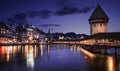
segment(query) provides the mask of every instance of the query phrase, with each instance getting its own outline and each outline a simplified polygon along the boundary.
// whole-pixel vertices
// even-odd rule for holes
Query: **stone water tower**
[[[90,29],[90,34],[92,35],[98,33],[103,33],[107,32],[107,24],[109,20],[108,16],[106,14],[99,4],[98,4],[95,9],[93,13],[92,14],[89,19]]]

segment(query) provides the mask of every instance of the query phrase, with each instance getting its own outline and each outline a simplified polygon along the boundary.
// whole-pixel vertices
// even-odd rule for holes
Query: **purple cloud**
[[[82,8],[74,7],[64,7],[61,9],[57,11],[56,11],[54,15],[56,15],[61,16],[74,14],[79,13],[86,13],[90,11],[90,10],[94,8],[95,7],[88,7],[90,6]]]
[[[28,13],[29,17],[39,17],[43,19],[47,19],[52,15],[52,11],[50,10],[43,10],[39,11],[32,11]]]

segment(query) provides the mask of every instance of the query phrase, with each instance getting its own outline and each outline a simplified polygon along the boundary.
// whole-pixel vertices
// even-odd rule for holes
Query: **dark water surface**
[[[25,46],[0,46],[0,71],[120,71],[120,56],[105,55],[93,54],[85,50],[80,47],[77,47],[65,45],[27,45]]]

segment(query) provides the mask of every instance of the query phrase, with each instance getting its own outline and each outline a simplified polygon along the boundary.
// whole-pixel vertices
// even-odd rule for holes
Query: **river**
[[[118,55],[116,56],[112,54],[111,55],[99,54],[94,54],[80,47],[65,45],[28,45],[22,46],[18,45],[20,46],[0,46],[0,71],[120,71],[120,56]],[[112,50],[109,51],[112,52]]]

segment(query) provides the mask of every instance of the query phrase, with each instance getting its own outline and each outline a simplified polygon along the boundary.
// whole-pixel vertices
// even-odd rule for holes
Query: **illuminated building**
[[[27,31],[28,40],[31,41],[33,38],[33,29],[28,28]]]
[[[38,35],[40,35],[38,30],[40,29],[34,28],[33,29],[33,38],[34,42],[38,42],[38,40],[40,36]]]
[[[11,42],[11,38],[13,38],[11,36],[10,29],[4,22],[0,22],[0,43],[6,43]]]
[[[9,32],[10,30],[10,29],[4,22],[0,22],[0,34],[5,34]]]
[[[34,43],[38,42],[38,41],[40,37],[40,30],[34,27],[35,26],[29,26],[31,27],[27,28],[27,33],[28,41]]]
[[[59,36],[59,40],[62,40],[66,38],[63,36]]]

